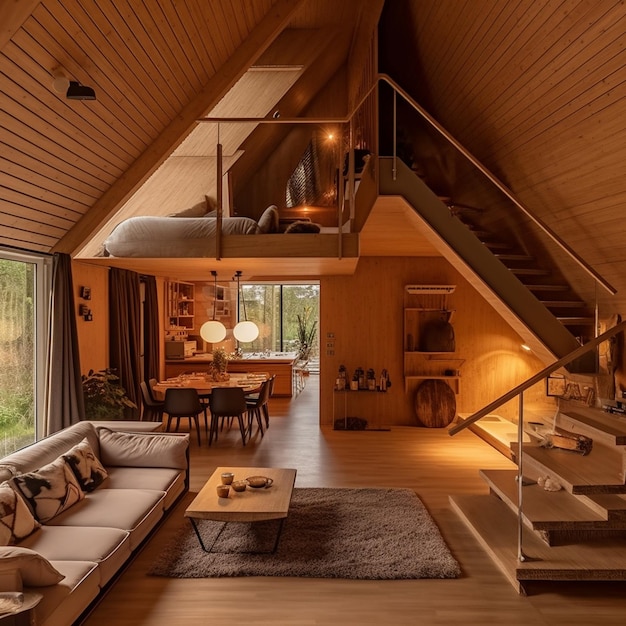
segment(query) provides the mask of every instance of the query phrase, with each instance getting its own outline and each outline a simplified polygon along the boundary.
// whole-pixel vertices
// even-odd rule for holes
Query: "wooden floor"
[[[566,626],[623,624],[626,610],[626,586],[622,583],[542,583],[528,586],[529,596],[519,596],[449,505],[448,495],[486,493],[485,483],[479,478],[479,468],[512,468],[511,462],[469,431],[451,438],[446,430],[399,427],[387,432],[332,431],[318,426],[318,378],[311,376],[304,391],[297,398],[271,400],[271,426],[263,439],[253,440],[243,449],[234,429],[210,448],[191,443],[191,490],[85,623],[89,626],[253,625],[272,626],[355,625],[467,625],[501,624]],[[419,495],[435,519],[464,573],[457,580],[365,581],[323,579],[273,578],[173,579],[145,575],[158,551],[189,521],[182,518],[183,509],[217,466],[278,466],[298,468],[296,487],[324,487],[395,486],[412,488]]]

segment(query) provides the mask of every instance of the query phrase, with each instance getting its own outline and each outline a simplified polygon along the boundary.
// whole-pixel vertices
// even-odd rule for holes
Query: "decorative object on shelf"
[[[456,352],[454,328],[449,321],[449,311],[442,311],[440,317],[427,321],[422,328],[419,347],[420,352]]]
[[[540,445],[547,448],[557,448],[580,453],[584,456],[591,452],[593,445],[593,441],[590,437],[561,429],[554,428],[547,426],[540,422],[529,422],[534,434],[540,439]]]
[[[456,418],[456,402],[455,393],[445,381],[433,379],[429,379],[421,383],[418,387],[415,394],[415,407],[416,415],[420,425],[431,428],[440,428],[448,426]]]
[[[334,430],[365,430],[368,424],[367,420],[362,418],[356,417],[348,417],[344,418],[340,418],[335,420],[334,425]]]
[[[93,420],[124,420],[124,409],[129,408],[137,408],[135,403],[127,397],[125,389],[118,382],[119,378],[110,368],[98,371],[90,370],[87,375],[82,375],[82,385],[84,398],[86,419]]]
[[[337,390],[341,391],[346,389],[346,369],[344,365],[340,365],[338,375],[335,386]]]
[[[376,377],[374,369],[370,368],[367,372],[366,383],[367,381],[367,390],[372,391],[376,391]]]
[[[391,383],[387,369],[383,369],[381,373],[379,388],[379,391],[384,392],[386,392],[389,387],[391,387]]]
[[[214,286],[213,313],[212,320],[205,322],[200,329],[200,334],[202,339],[210,343],[218,343],[224,340],[226,336],[226,329],[223,323],[217,320],[216,319],[217,289],[217,273],[214,269],[211,273],[214,278]]]
[[[241,298],[244,316],[244,320],[237,323],[233,330],[233,334],[235,338],[238,341],[246,343],[254,341],[259,336],[259,330],[257,325],[253,321],[248,321],[245,302],[245,298],[240,287],[240,278],[242,273],[239,269],[236,273],[234,278],[237,282],[237,293]]]
[[[79,307],[79,315],[81,315],[85,321],[92,321],[93,319],[92,311],[91,310],[88,306],[84,304],[80,304]]]

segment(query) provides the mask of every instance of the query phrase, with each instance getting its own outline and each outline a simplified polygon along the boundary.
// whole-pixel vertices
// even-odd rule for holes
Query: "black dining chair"
[[[248,413],[248,432],[251,437],[253,422],[253,418],[256,418],[257,424],[262,436],[264,435],[263,422],[264,417],[269,424],[269,416],[265,413],[270,395],[271,385],[271,378],[262,383],[259,391],[255,398],[247,395],[246,402]]]
[[[141,381],[140,386],[142,395],[143,407],[143,411],[141,417],[142,421],[162,421],[164,409],[164,402],[156,400],[150,392],[149,386],[145,381]]]
[[[192,422],[195,422],[196,431],[199,445],[201,445],[200,431],[198,415],[204,412],[205,420],[205,425],[207,420],[206,409],[200,401],[197,391],[192,388],[170,388],[166,390],[163,412],[168,414],[166,430],[169,431],[172,418],[176,418],[176,431],[178,431],[180,418],[188,418],[190,432],[192,427]]]
[[[246,446],[246,434],[247,426],[244,422],[244,417],[247,412],[247,408],[246,401],[243,389],[239,387],[216,387],[212,389],[209,399],[209,405],[211,414],[209,438],[209,445],[211,445],[214,437],[217,441],[219,421],[231,420],[237,417],[243,445]]]

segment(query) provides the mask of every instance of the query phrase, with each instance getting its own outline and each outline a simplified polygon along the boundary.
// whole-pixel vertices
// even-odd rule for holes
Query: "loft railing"
[[[574,250],[564,241],[544,222],[532,213],[530,209],[516,197],[512,190],[508,187],[461,144],[403,89],[390,77],[385,74],[379,74],[378,80],[386,83],[393,89],[394,97],[394,163],[397,158],[395,138],[395,99],[397,93],[433,128],[455,148],[469,161],[526,216],[535,224],[562,250],[598,283],[613,296],[618,291],[593,268]]]
[[[552,373],[576,359],[597,348],[601,343],[626,330],[626,320],[615,326],[546,367],[536,374],[459,423],[449,428],[448,432],[452,437],[517,396],[518,400],[518,445],[517,456],[518,474],[517,478],[518,496],[518,560],[523,561],[528,558],[524,553],[522,544],[523,532],[523,446],[524,424],[524,404],[523,397],[524,391],[546,378]]]

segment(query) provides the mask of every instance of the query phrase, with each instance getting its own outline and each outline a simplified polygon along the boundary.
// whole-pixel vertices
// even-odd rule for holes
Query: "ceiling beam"
[[[30,16],[35,9],[40,4],[40,0],[1,0],[0,5],[0,50],[4,49],[4,47],[11,39],[15,33]]]
[[[198,118],[208,114],[248,69],[267,49],[288,24],[306,0],[278,0],[241,45],[208,82],[191,102],[187,104],[158,137],[126,171],[94,204],[57,244],[52,251],[76,254],[104,224],[152,174],[187,136],[194,127]]]

